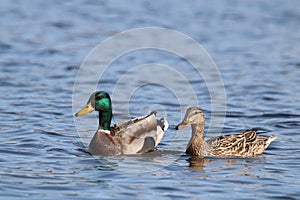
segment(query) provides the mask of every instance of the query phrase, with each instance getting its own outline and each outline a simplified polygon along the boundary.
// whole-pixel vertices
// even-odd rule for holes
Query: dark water
[[[147,1],[63,1],[1,1],[0,14],[1,31],[0,36],[0,145],[0,191],[1,199],[52,199],[56,198],[125,199],[173,199],[177,198],[202,199],[298,199],[300,195],[299,185],[300,169],[300,59],[300,24],[299,1],[201,1],[194,2],[170,1],[151,2]],[[173,93],[161,86],[153,85],[144,85],[133,92],[129,105],[131,117],[142,115],[155,108],[161,111],[171,125],[157,151],[145,155],[95,158],[87,154],[86,144],[91,138],[96,126],[95,114],[81,119],[90,119],[94,124],[86,124],[76,129],[73,117],[72,104],[81,105],[86,102],[73,102],[72,97],[76,74],[82,62],[94,47],[108,37],[121,31],[148,26],[164,27],[179,31],[193,38],[205,48],[217,65],[223,80],[226,92],[226,115],[223,133],[235,133],[245,128],[259,127],[279,137],[265,153],[263,157],[248,159],[202,159],[192,158],[183,153],[189,138],[189,129],[178,132],[172,129],[181,119],[180,105]],[[121,57],[112,64],[104,81],[99,83],[98,88],[110,91],[115,87],[116,82],[128,69],[141,64],[152,62],[175,66],[188,74],[194,73],[185,61],[168,53],[155,50],[144,50],[130,53]],[[190,76],[189,80],[195,89],[199,104],[204,110],[209,122],[211,101],[209,93],[204,81]],[[125,119],[121,108],[124,103],[121,99],[114,99],[115,122]],[[127,84],[143,81],[142,75]],[[145,77],[158,75],[149,70]],[[87,91],[83,91],[82,96],[87,100]],[[139,42],[129,38],[128,43]],[[174,85],[180,87],[180,82],[174,81]],[[84,133],[80,138],[77,129]],[[90,81],[87,75],[86,84]]]

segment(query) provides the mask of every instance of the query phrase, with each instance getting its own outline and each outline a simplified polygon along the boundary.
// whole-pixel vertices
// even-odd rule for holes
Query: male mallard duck
[[[259,133],[255,130],[247,130],[237,134],[220,136],[212,138],[206,141],[204,139],[204,128],[205,120],[204,115],[201,109],[197,107],[192,107],[187,110],[184,118],[182,122],[176,126],[176,130],[184,128],[191,124],[192,128],[192,136],[187,147],[186,152],[188,154],[204,157],[206,156],[227,157],[252,157],[261,154],[269,145],[269,144],[277,138],[273,135],[269,137],[262,136],[258,136]]]
[[[168,127],[167,121],[162,118],[159,120],[156,119],[156,112],[152,112],[148,115],[122,122],[110,127],[112,116],[112,106],[110,97],[108,93],[103,91],[99,91],[92,93],[85,107],[75,114],[75,116],[81,116],[89,113],[95,110],[99,112],[99,126],[89,145],[89,153],[96,155],[102,155],[106,156],[113,155],[142,153],[147,152],[154,149],[162,139],[164,132]]]

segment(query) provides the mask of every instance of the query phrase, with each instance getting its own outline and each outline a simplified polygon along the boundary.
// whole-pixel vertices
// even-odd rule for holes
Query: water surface
[[[197,199],[299,199],[300,153],[299,143],[300,121],[300,60],[300,18],[298,1],[253,1],[249,2],[231,1],[194,2],[168,1],[153,2],[147,1],[129,1],[115,2],[83,1],[30,1],[2,1],[0,11],[1,34],[0,41],[0,153],[0,185],[1,197],[5,199],[52,199],[56,198],[125,199],[131,198],[142,199],[180,199],[184,198]],[[192,158],[184,154],[184,150],[190,136],[190,129],[177,132],[173,129],[182,117],[177,99],[168,89],[155,85],[145,85],[134,92],[129,105],[131,117],[142,115],[155,108],[161,111],[171,125],[157,151],[144,155],[94,158],[88,154],[86,145],[95,131],[96,123],[96,115],[85,116],[94,124],[87,124],[81,128],[85,130],[85,137],[79,137],[73,118],[72,103],[82,105],[86,102],[72,102],[73,88],[77,71],[85,58],[96,45],[108,37],[121,31],[147,26],[155,26],[169,28],[185,33],[203,45],[217,65],[223,79],[226,91],[226,116],[222,134],[236,133],[244,129],[257,127],[270,132],[278,137],[262,157],[245,159],[206,159]],[[211,99],[203,79],[195,77],[191,67],[187,62],[169,53],[153,50],[145,50],[130,53],[121,57],[113,63],[104,82],[99,83],[98,88],[109,91],[113,90],[118,79],[132,67],[151,62],[173,66],[190,76],[191,84],[196,91],[197,98],[209,122],[210,118]],[[114,108],[116,122],[126,118],[122,113],[121,105],[128,103],[116,98]],[[132,82],[139,81],[142,77],[136,77]],[[180,82],[174,82],[174,86],[180,87]],[[216,133],[205,137],[212,137],[222,133]],[[137,42],[129,38],[128,43]]]

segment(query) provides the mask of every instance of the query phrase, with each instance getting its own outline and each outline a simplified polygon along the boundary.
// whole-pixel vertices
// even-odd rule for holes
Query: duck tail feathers
[[[165,118],[159,118],[161,119],[157,120],[158,125],[162,128],[163,131],[166,131],[168,129],[169,125],[167,121],[168,120],[163,119]]]

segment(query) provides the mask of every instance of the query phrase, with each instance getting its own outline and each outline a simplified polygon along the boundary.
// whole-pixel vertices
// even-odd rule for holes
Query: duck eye
[[[96,96],[95,100],[97,101],[102,99],[104,97],[100,96]]]

